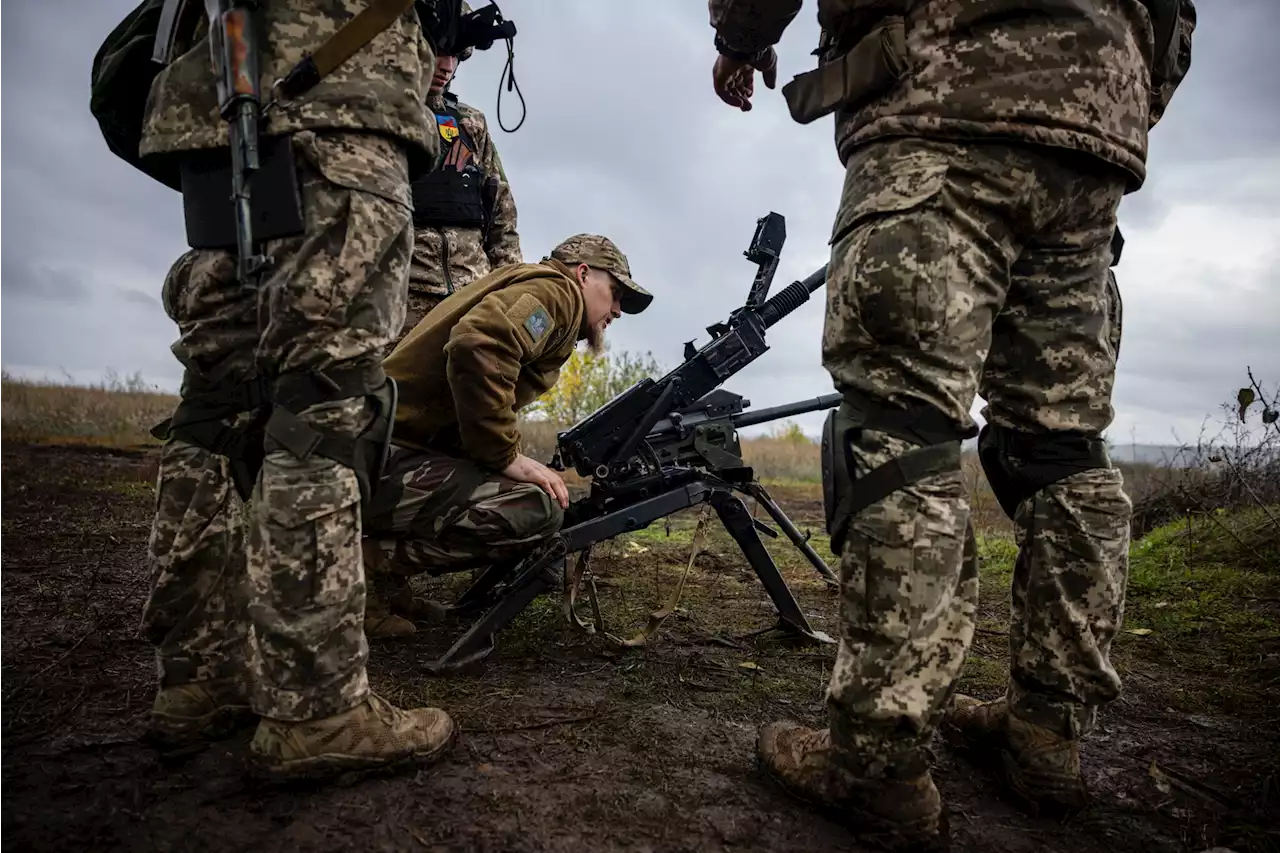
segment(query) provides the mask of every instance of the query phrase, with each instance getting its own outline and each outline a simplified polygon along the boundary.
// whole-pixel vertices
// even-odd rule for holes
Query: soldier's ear
[[[584,263],[580,263],[575,266],[574,270],[575,276],[581,286],[585,288],[588,282],[588,279],[591,269],[589,265]]]

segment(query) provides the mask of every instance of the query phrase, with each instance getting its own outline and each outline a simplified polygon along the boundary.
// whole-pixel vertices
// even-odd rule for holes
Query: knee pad
[[[273,387],[274,406],[265,426],[264,453],[283,448],[303,461],[314,455],[330,459],[352,469],[357,477],[363,504],[367,504],[376,492],[390,453],[398,391],[396,383],[377,365],[372,367],[330,369],[326,372],[287,373],[279,377]],[[311,425],[297,415],[317,403],[365,398],[373,403],[375,411],[372,421],[359,435],[352,437]]]
[[[195,393],[185,394],[171,417],[153,427],[150,434],[161,440],[176,438],[196,445],[228,459],[233,483],[242,500],[249,499],[264,457],[263,440],[270,396],[269,385],[263,377],[253,377],[239,382],[216,382]],[[244,423],[228,425],[250,411],[254,415]]]
[[[928,405],[893,408],[858,395],[846,394],[844,404],[829,413],[824,425],[821,448],[825,516],[832,554],[841,555],[851,519],[862,510],[907,486],[935,475],[959,470],[962,441],[976,434],[976,428],[965,430],[958,428],[940,411]],[[861,477],[857,476],[850,444],[863,429],[885,433],[918,446],[906,454],[881,465]]]
[[[1037,434],[1022,432],[988,423],[979,433],[979,459],[996,499],[1007,516],[1012,520],[1019,505],[1046,487],[1079,472],[1095,469],[1109,469],[1111,465],[1105,444],[1100,438],[1086,433],[1066,431]]]

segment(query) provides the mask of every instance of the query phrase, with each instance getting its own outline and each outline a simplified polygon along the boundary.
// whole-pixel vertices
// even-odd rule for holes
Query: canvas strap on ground
[[[598,634],[617,646],[625,648],[636,648],[644,646],[656,635],[661,626],[678,605],[688,576],[697,558],[704,549],[706,542],[706,528],[709,506],[704,503],[693,535],[690,557],[678,582],[660,609],[651,613],[644,628],[628,639],[624,640],[606,630],[599,605],[597,588],[589,568],[590,560],[590,548],[579,553],[565,580],[562,607],[566,620],[577,629],[588,634]],[[586,624],[579,617],[576,611],[577,596],[585,578],[587,591],[593,614],[593,624]]]

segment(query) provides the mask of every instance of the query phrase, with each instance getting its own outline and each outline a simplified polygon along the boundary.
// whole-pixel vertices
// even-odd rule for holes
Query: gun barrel
[[[806,279],[793,283],[766,301],[757,311],[765,326],[770,327],[795,310],[807,300],[811,294],[825,284],[828,265],[823,265],[820,269],[809,275]]]
[[[731,417],[735,428],[741,428],[771,421],[776,419],[834,407],[840,404],[844,398],[838,392],[808,400],[785,404],[768,408],[736,414]]]

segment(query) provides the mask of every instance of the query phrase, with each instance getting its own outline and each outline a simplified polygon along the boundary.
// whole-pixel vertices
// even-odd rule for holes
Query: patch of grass
[[[1156,529],[1132,546],[1130,558],[1129,601],[1126,610],[1126,644],[1164,645],[1165,656],[1203,658],[1208,665],[1244,666],[1258,659],[1261,644],[1280,640],[1280,544],[1266,533],[1271,521],[1262,509],[1221,516],[1220,525],[1197,528],[1179,520]],[[1255,555],[1259,552],[1276,555],[1270,560]]]
[[[15,378],[5,374],[0,382],[0,418],[6,439],[42,443],[76,442],[113,446],[154,445],[159,443],[149,432],[150,428],[171,414],[179,398],[148,387],[139,376],[122,379],[111,374],[101,384],[94,386],[61,385]]]

